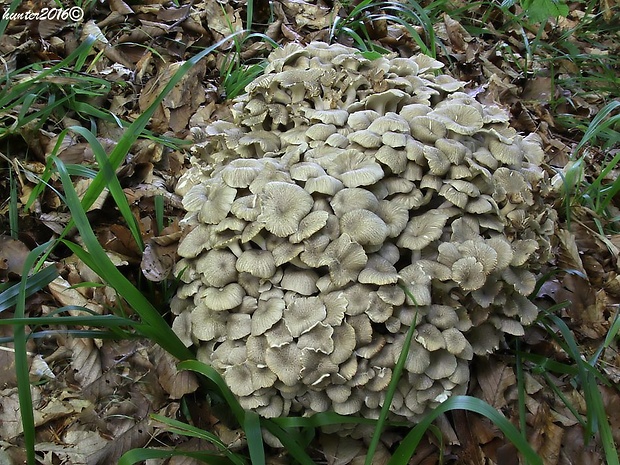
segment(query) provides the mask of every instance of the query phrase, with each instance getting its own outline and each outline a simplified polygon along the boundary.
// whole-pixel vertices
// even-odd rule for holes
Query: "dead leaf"
[[[562,246],[562,252],[560,255],[558,262],[558,267],[567,270],[576,270],[580,272],[583,277],[587,279],[587,273],[584,267],[580,256],[575,237],[575,234],[563,228],[560,228],[555,232]]]
[[[564,430],[562,427],[555,424],[551,415],[549,405],[540,402],[533,421],[532,431],[529,437],[529,443],[543,460],[545,464],[554,465],[558,465]]]
[[[81,179],[76,182],[74,186],[77,193],[81,200],[88,190],[94,179]],[[106,188],[104,188],[97,198],[92,204],[87,211],[91,211],[101,209],[103,205],[109,194],[109,190]]]
[[[458,53],[464,53],[467,47],[467,43],[473,41],[472,37],[459,22],[451,18],[448,14],[444,14],[443,16],[445,28],[450,42],[454,51]]]
[[[485,428],[474,428],[471,422],[473,415],[464,410],[454,410],[451,414],[458,439],[460,443],[459,451],[459,455],[465,463],[476,465],[481,465],[484,463],[482,453],[480,446],[481,442],[489,442],[483,438],[488,436],[488,434],[481,434]]]
[[[103,308],[99,305],[87,299],[76,289],[71,287],[70,283],[60,276],[48,285],[48,288],[56,300],[58,302],[63,306],[80,307],[84,307],[97,313],[98,314],[103,314]],[[68,311],[70,315],[75,316],[84,315],[84,312],[71,307]]]
[[[16,276],[21,276],[23,271],[24,264],[27,256],[30,252],[29,248],[22,242],[9,236],[1,234],[0,237],[0,282],[6,281],[11,275]]]
[[[0,350],[0,389],[5,390],[8,388],[15,387],[17,380],[15,369],[15,359],[14,352],[10,349],[6,347],[2,347],[3,350]]]
[[[177,246],[175,245],[162,246],[151,240],[146,246],[142,258],[141,269],[145,277],[151,281],[160,282],[168,278],[176,262],[177,252],[176,254]]]
[[[122,0],[111,0],[109,1],[110,9],[113,11],[118,13],[122,15],[127,15],[134,14],[134,12],[129,5]]]
[[[72,352],[71,366],[73,367],[74,375],[77,382],[83,387],[90,385],[100,378],[102,371],[100,356],[99,351],[92,339],[75,338],[71,337],[68,344]]]
[[[186,370],[182,371],[177,370],[176,365],[178,361],[173,356],[166,352],[157,345],[151,351],[151,360],[155,367],[159,382],[163,388],[169,395],[170,399],[179,399],[185,395],[196,391],[199,385],[196,377],[194,373]]]
[[[363,443],[352,438],[346,437],[340,437],[336,435],[321,435],[320,441],[327,465],[348,465],[362,450]]]
[[[152,125],[163,133],[170,129],[178,132],[185,128],[191,116],[206,99],[205,93],[201,84],[206,71],[206,60],[201,60],[189,70],[166,96],[153,116]],[[149,107],[165,87],[184,62],[176,62],[166,66],[157,76],[148,82],[138,99],[141,111]]]
[[[596,450],[593,440],[587,446],[584,441],[584,430],[579,426],[566,429],[564,436],[559,458],[558,465],[589,465],[603,463],[600,455]]]
[[[551,77],[538,76],[534,78],[528,79],[523,89],[521,96],[522,99],[528,101],[534,101],[548,103],[553,95],[553,83]]]
[[[478,365],[477,378],[483,393],[483,399],[488,403],[497,409],[501,409],[507,405],[505,395],[508,388],[516,384],[516,378],[513,369],[504,363],[491,358],[487,360],[480,360]]]

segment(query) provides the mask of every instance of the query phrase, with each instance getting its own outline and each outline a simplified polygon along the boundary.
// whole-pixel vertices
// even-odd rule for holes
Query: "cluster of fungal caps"
[[[198,357],[218,369],[243,406],[267,417],[328,411],[377,418],[408,330],[415,323],[414,338],[390,409],[394,417],[414,421],[450,396],[466,392],[472,356],[492,353],[506,333],[519,336],[539,313],[527,297],[535,288],[535,274],[548,257],[556,215],[542,200],[548,183],[540,166],[544,155],[536,135],[521,136],[508,125],[509,115],[498,106],[481,104],[463,90],[465,84],[439,72],[443,64],[424,55],[367,60],[355,49],[315,42],[303,47],[292,43],[271,53],[265,73],[249,85],[233,107],[233,121],[218,120],[206,127],[194,128],[193,166],[177,186],[187,212],[176,270],[182,282],[173,301],[174,329],[186,344],[198,346]]]

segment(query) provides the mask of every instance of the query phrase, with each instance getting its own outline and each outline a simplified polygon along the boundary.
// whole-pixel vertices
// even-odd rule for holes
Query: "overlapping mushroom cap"
[[[205,128],[195,128],[194,165],[179,184],[187,214],[184,222],[187,232],[179,247],[182,283],[173,302],[174,328],[186,343],[199,345],[199,356],[220,371],[243,405],[266,416],[327,411],[377,417],[409,327],[415,323],[415,334],[391,409],[394,415],[414,421],[451,395],[465,393],[472,356],[496,350],[504,333],[519,335],[538,313],[527,297],[535,286],[535,273],[548,256],[555,217],[541,197],[546,185],[540,144],[535,135],[521,136],[508,126],[508,116],[498,107],[482,105],[463,91],[464,83],[436,73],[443,65],[428,57],[364,59],[355,49],[313,42],[306,47],[290,44],[272,53],[265,74],[251,83],[233,107],[234,122],[218,121]]]

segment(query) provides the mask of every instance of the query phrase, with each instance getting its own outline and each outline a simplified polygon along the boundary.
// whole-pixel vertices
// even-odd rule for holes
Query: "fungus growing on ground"
[[[173,327],[185,343],[199,345],[198,356],[221,372],[242,405],[265,415],[310,414],[328,409],[377,418],[408,329],[415,323],[414,337],[391,409],[393,416],[414,421],[451,395],[465,393],[472,356],[489,354],[499,346],[504,333],[518,335],[535,319],[538,310],[527,298],[534,288],[535,274],[548,257],[555,215],[542,198],[547,187],[539,141],[534,135],[523,137],[509,127],[507,114],[498,107],[481,105],[463,91],[465,84],[445,75],[435,75],[442,65],[429,57],[364,59],[354,48],[313,43],[306,47],[290,44],[273,52],[265,75],[255,80],[233,106],[234,122],[218,121],[205,128],[195,128],[193,166],[179,183],[186,210],[185,235],[179,247],[181,284],[171,307],[178,316]]]

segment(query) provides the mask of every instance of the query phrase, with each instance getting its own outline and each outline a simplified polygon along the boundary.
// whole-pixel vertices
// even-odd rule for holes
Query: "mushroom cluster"
[[[243,406],[269,418],[295,412],[308,415],[328,410],[377,418],[408,330],[414,324],[414,336],[390,411],[397,417],[414,421],[451,395],[464,393],[469,379],[469,364],[474,354],[485,355],[497,348],[505,333],[520,336],[537,315],[537,307],[526,298],[535,289],[535,274],[548,257],[555,216],[542,198],[548,182],[540,166],[544,155],[536,135],[521,136],[508,125],[509,115],[497,106],[483,105],[464,91],[464,83],[438,72],[443,64],[422,54],[411,58],[385,57],[369,61],[353,48],[316,42],[304,47],[292,43],[271,53],[265,73],[249,85],[233,107],[233,121],[220,120],[193,131],[195,138],[193,165],[177,186],[187,212],[176,271],[183,276],[171,308],[176,316],[173,328],[187,345],[197,344],[199,358],[218,369]]]

